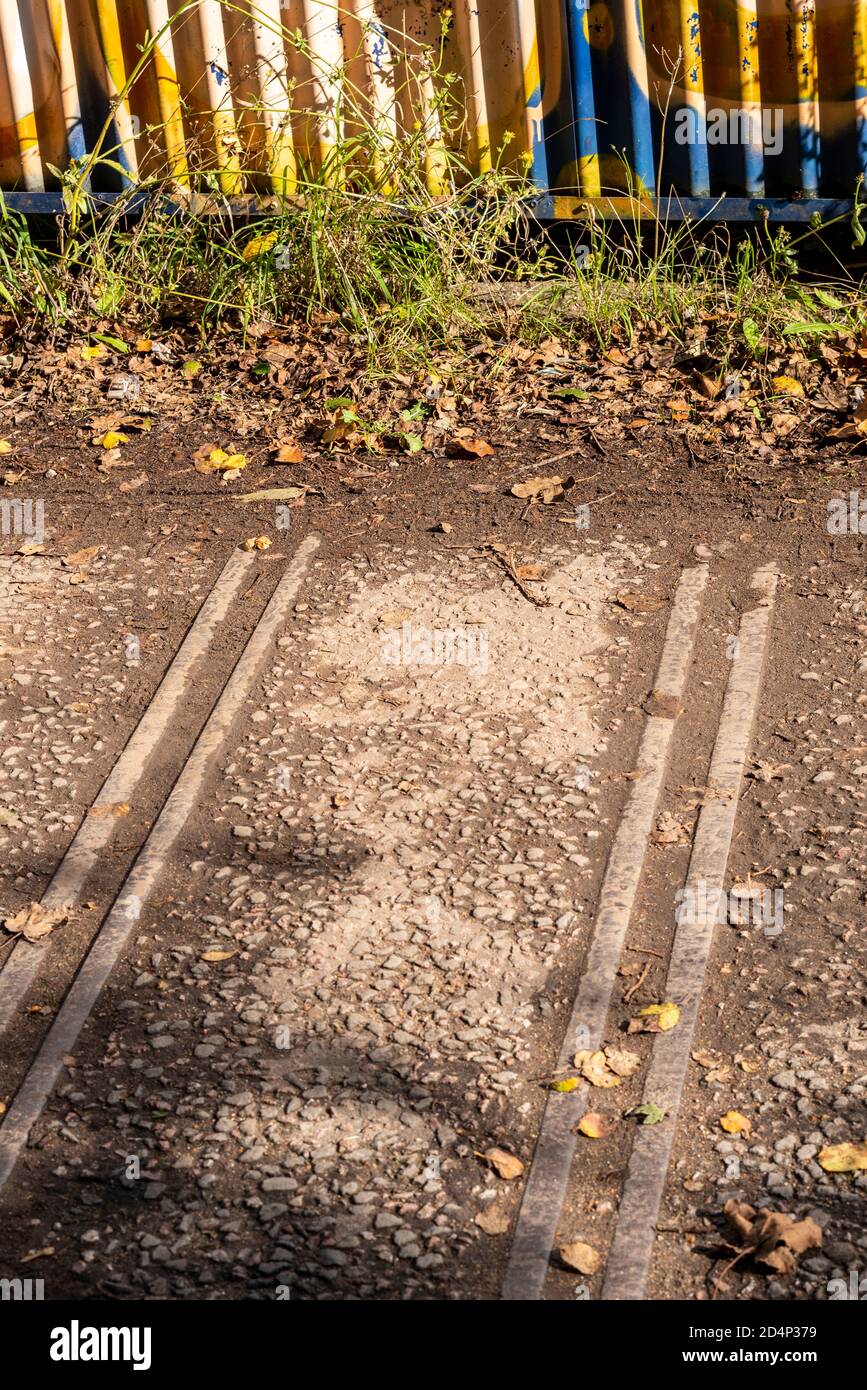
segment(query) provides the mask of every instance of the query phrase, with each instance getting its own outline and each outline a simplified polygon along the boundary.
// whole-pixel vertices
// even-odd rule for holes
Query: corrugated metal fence
[[[651,210],[657,197],[666,213],[801,219],[846,205],[867,165],[867,0],[516,0],[142,0],[0,0],[0,185],[19,206],[36,210],[57,207],[58,173],[99,147],[106,156],[91,170],[93,194],[112,194],[163,168],[183,185],[207,164],[225,194],[295,193],[300,171],[325,159],[361,106],[381,138],[421,127],[430,183],[443,175],[439,92],[449,73],[467,119],[450,137],[477,171],[499,162],[529,166],[543,216],[576,216],[591,204],[605,211]]]

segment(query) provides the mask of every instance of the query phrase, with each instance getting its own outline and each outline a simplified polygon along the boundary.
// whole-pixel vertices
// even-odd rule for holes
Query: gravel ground
[[[728,667],[727,651],[753,567],[778,557],[784,576],[750,774],[729,865],[730,882],[784,890],[785,930],[777,937],[730,925],[718,929],[665,1208],[652,1298],[825,1298],[829,1281],[864,1266],[864,1175],[828,1176],[815,1161],[823,1144],[864,1138],[863,790],[865,600],[859,539],[829,545],[818,501],[811,531],[746,481],[739,502],[701,500],[656,465],[642,478],[643,508],[624,472],[614,483],[624,494],[576,536],[553,510],[530,519],[517,559],[547,568],[516,583],[485,543],[506,533],[507,486],[523,462],[443,474],[439,493],[408,473],[365,501],[380,510],[361,534],[348,503],[324,504],[265,556],[147,781],[141,812],[123,823],[84,913],[61,931],[0,1068],[0,1098],[10,1101],[22,1069],[231,667],[303,524],[327,534],[291,621],[125,958],[104,995],[4,1197],[8,1217],[0,1273],[43,1276],[48,1298],[496,1298],[521,1189],[480,1158],[494,1144],[529,1163],[551,1069],[585,952],[607,853],[629,786],[672,591],[684,564],[711,561],[710,600],[630,941],[648,976],[611,1018],[611,1037],[636,1008],[657,1000]],[[94,533],[73,506],[45,555],[0,557],[0,709],[1,907],[14,910],[38,894],[144,707],[228,551],[262,522],[226,512],[226,500],[160,497],[80,561]],[[729,1196],[819,1220],[826,1238],[785,1281],[744,1263],[718,1288],[719,1212]],[[607,1140],[581,1142],[561,1233],[605,1249],[629,1152],[630,1124],[619,1122]],[[550,1296],[594,1296],[596,1281],[553,1270]],[[751,1120],[751,1135],[724,1135],[718,1118],[735,1108]],[[458,515],[472,477],[471,515],[446,535],[439,518]],[[644,613],[617,600],[631,589],[651,597]]]

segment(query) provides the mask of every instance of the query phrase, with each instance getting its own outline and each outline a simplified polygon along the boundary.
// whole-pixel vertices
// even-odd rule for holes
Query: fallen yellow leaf
[[[593,1139],[600,1139],[606,1137],[614,1127],[613,1119],[598,1112],[587,1112],[582,1118],[577,1127],[578,1131],[587,1137]]]
[[[95,441],[101,445],[104,449],[108,450],[116,448],[121,444],[125,444],[129,442],[129,438],[126,434],[119,432],[109,430],[102,437]]]
[[[838,1145],[826,1147],[819,1153],[817,1161],[825,1171],[844,1173],[867,1169],[867,1143],[855,1144],[847,1142]]]
[[[225,961],[237,954],[236,950],[225,951],[217,950],[205,951],[201,957],[203,961],[210,963]]]
[[[269,251],[277,244],[278,232],[274,231],[265,235],[255,237],[245,245],[241,258],[248,264]]]
[[[13,446],[7,439],[0,439],[0,455],[4,455],[12,452]]]
[[[249,537],[243,541],[241,545],[241,549],[248,552],[255,550],[266,550],[270,547],[272,543],[269,537],[265,536]]]
[[[804,397],[805,393],[804,386],[796,379],[789,376],[782,375],[773,378],[772,383],[775,394],[782,396]]]
[[[207,445],[194,454],[196,470],[203,473],[214,472],[239,471],[247,466],[246,456],[239,454],[230,454],[221,448]]]
[[[736,1135],[742,1133],[749,1137],[751,1130],[751,1120],[735,1110],[730,1110],[720,1118],[719,1124],[725,1132]]]
[[[674,1028],[680,1020],[680,1007],[670,1001],[665,1003],[651,1005],[639,1011],[639,1017],[646,1017],[658,1020],[658,1027],[660,1031],[668,1031]]]

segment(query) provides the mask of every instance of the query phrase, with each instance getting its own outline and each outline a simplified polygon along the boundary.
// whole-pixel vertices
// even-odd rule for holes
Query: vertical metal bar
[[[297,169],[292,131],[290,94],[291,86],[285,46],[281,0],[255,0],[253,16],[258,78],[263,108],[263,117],[271,183],[275,193],[290,197],[297,189]]]
[[[680,0],[680,27],[684,69],[684,86],[687,108],[690,113],[691,127],[689,145],[690,191],[693,196],[709,196],[710,186],[707,140],[706,104],[705,100],[699,11],[695,0]]]
[[[181,110],[180,91],[175,59],[173,36],[168,10],[167,0],[147,0],[147,18],[153,49],[153,58],[166,152],[172,176],[183,183],[188,179],[185,135]]]
[[[820,121],[818,95],[818,74],[815,13],[815,0],[787,0],[789,41],[796,68],[801,179],[801,194],[806,197],[818,197],[820,175]]]
[[[762,108],[759,51],[759,23],[756,0],[736,0],[738,51],[742,116],[747,126],[744,148],[746,194],[761,198],[765,194],[764,151],[762,136]]]
[[[327,167],[334,151],[342,142],[343,123],[342,110],[342,79],[345,60],[342,30],[338,6],[317,0],[304,0],[305,27],[310,54],[314,85],[314,106],[318,123],[318,141],[322,165]]]
[[[375,123],[373,156],[372,161],[378,184],[382,183],[387,160],[392,158],[397,141],[398,129],[395,86],[395,63],[385,26],[376,15],[376,0],[356,0],[356,13],[362,32],[367,78],[370,88]]]
[[[517,0],[519,45],[522,74],[522,87],[529,167],[534,184],[541,190],[548,190],[548,167],[544,123],[543,90],[535,0]]]
[[[242,185],[237,133],[231,87],[229,63],[223,25],[222,7],[217,0],[202,0],[199,10],[200,29],[206,66],[206,81],[214,131],[217,163],[221,188],[228,196],[237,193]]]
[[[49,0],[49,20],[59,64],[60,101],[65,125],[67,149],[71,160],[80,160],[86,157],[87,151],[71,37],[65,0]]]
[[[471,91],[467,94],[473,107],[479,174],[492,170],[492,157],[489,122],[485,85],[484,63],[479,21],[478,0],[458,0],[457,11],[461,29],[460,37],[461,45],[465,50],[469,65]]]
[[[427,189],[433,197],[444,196],[449,190],[449,163],[442,132],[442,124],[436,100],[432,72],[423,58],[419,80],[419,84],[422,103],[425,135],[425,160]]]
[[[570,48],[570,63],[574,113],[576,124],[576,145],[580,191],[588,197],[600,197],[601,190],[589,29],[589,16],[585,0],[567,0],[567,19]]]
[[[6,69],[24,188],[28,191],[44,191],[44,178],[34,108],[34,100],[17,0],[0,0],[0,31],[6,63]]]
[[[620,0],[628,71],[629,103],[633,153],[633,174],[637,185],[636,194],[653,193],[656,180],[656,172],[653,148],[649,86],[641,0]]]
[[[122,94],[125,90],[127,79],[116,0],[95,0],[101,43],[101,47],[105,66],[108,95],[114,106],[114,122],[119,142],[119,148],[116,153],[119,162],[127,170],[130,182],[136,181],[138,173],[138,159],[135,141],[135,130],[127,96]]]
[[[867,0],[853,0],[854,106],[855,128],[858,169],[867,177]]]
[[[370,86],[378,133],[390,141],[397,139],[397,118],[394,83],[394,61],[385,26],[378,18],[376,12],[376,0],[356,0],[356,15],[362,30],[367,76]]]

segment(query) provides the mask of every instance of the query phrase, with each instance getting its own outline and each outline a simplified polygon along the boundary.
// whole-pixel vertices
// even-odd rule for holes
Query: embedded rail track
[[[231,672],[214,695],[213,705],[100,926],[89,941],[48,1030],[19,1071],[14,1096],[0,1124],[0,1199],[87,1021],[169,859],[298,594],[319,541],[311,535],[301,545],[272,592]],[[575,995],[552,1072],[560,1076],[575,1070],[575,1052],[598,1049],[616,1036],[612,999],[629,929],[640,904],[647,849],[678,736],[679,718],[696,677],[695,647],[711,579],[707,567],[683,570],[670,607],[667,629],[648,701],[634,781],[613,838]],[[713,935],[712,920],[672,920],[666,946],[667,978],[664,997],[677,1003],[682,1015],[677,1029],[654,1036],[643,1084],[644,1098],[665,1112],[661,1123],[637,1129],[623,1180],[600,1294],[604,1300],[645,1298],[664,1193]],[[145,772],[182,707],[190,681],[200,679],[213,636],[251,572],[252,557],[237,551],[228,560],[143,715],[63,857],[41,901],[45,909],[71,908],[80,903],[118,824],[112,808],[135,803]],[[778,578],[775,565],[755,571],[738,632],[683,891],[714,896],[724,884],[741,788],[766,665]],[[511,1301],[546,1298],[564,1204],[575,1181],[576,1127],[589,1103],[588,1087],[548,1093],[513,1232],[501,1296]],[[0,975],[0,1036],[8,1035],[55,948],[53,936],[43,943],[17,942],[7,953]]]
[[[225,739],[268,656],[275,637],[297,595],[319,538],[312,536],[302,542],[263,611],[147,837],[113,905],[90,944],[73,983],[0,1125],[0,1193],[6,1184],[63,1067],[63,1057],[71,1051],[158,880],[175,841],[195,805]],[[133,799],[148,763],[177,713],[188,682],[206,656],[216,625],[224,618],[243,580],[251,578],[250,555],[236,551],[228,560],[155,695],[64,856],[40,905],[47,910],[76,906],[116,824],[112,809]],[[41,944],[18,941],[0,973],[0,1030],[7,1029],[45,962],[52,942]]]

